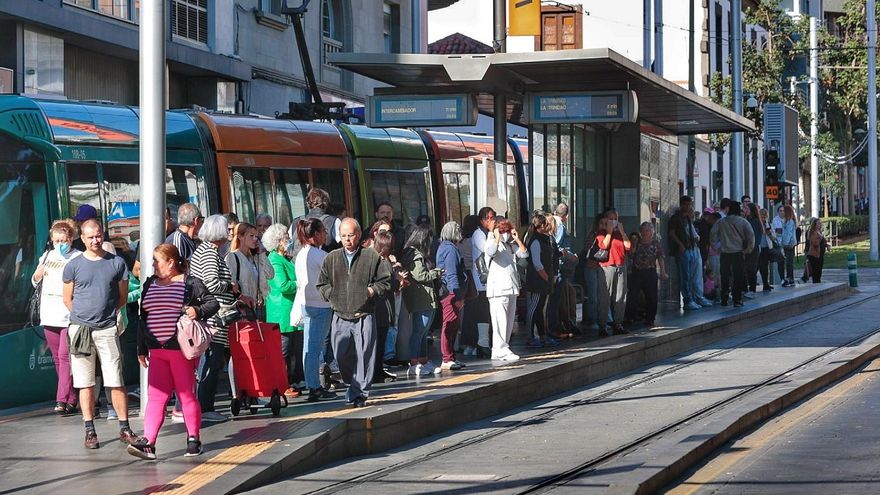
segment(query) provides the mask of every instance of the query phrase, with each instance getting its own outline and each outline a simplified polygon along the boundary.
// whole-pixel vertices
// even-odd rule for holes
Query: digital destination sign
[[[391,95],[371,96],[368,100],[367,124],[371,127],[429,127],[452,126],[468,126],[476,124],[477,112],[476,100],[473,96],[465,94],[453,94],[449,95]]]
[[[638,115],[638,105],[634,91],[602,91],[600,92],[563,93],[536,93],[528,95],[529,122],[533,124],[542,123],[603,123],[636,122]]]

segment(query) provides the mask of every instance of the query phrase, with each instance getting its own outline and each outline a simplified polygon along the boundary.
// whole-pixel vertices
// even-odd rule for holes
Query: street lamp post
[[[867,0],[866,10],[867,14],[868,48],[868,86],[867,90],[868,98],[868,188],[869,210],[869,235],[870,245],[869,258],[873,261],[880,259],[880,253],[878,253],[878,200],[877,151],[876,66],[876,43],[877,39],[875,0]]]

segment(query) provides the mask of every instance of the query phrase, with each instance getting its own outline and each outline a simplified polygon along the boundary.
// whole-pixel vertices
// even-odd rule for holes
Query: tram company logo
[[[35,368],[36,364],[36,357],[34,352],[32,351],[29,357],[29,368],[32,372]]]

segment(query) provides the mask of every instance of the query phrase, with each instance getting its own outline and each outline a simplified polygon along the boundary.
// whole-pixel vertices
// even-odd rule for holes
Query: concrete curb
[[[505,369],[490,377],[424,395],[415,400],[382,407],[382,412],[372,408],[337,419],[338,425],[325,433],[311,436],[305,442],[297,441],[298,446],[287,452],[276,446],[260,454],[248,462],[221,476],[202,488],[197,493],[235,493],[260,487],[278,477],[294,475],[344,458],[379,453],[475,421],[496,415],[527,404],[578,388],[743,332],[761,325],[784,319],[843,299],[853,292],[844,284],[834,284],[798,298],[795,305],[791,298],[744,310],[729,310],[721,318],[694,326],[606,339],[590,343],[591,350],[576,354],[569,349],[530,365],[527,370]],[[286,438],[278,438],[281,445]]]

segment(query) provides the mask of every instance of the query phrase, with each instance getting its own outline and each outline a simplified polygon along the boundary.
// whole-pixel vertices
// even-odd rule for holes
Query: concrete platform
[[[613,376],[744,331],[838,301],[851,293],[843,284],[804,285],[761,295],[743,308],[710,308],[685,314],[667,312],[658,316],[659,330],[609,338],[574,341],[565,346],[530,353],[515,346],[524,359],[501,367],[485,361],[472,361],[466,371],[427,379],[413,379],[377,386],[367,408],[354,410],[337,401],[309,405],[298,399],[277,418],[264,415],[244,416],[226,423],[204,426],[202,436],[207,451],[199,458],[182,458],[185,436],[183,425],[166,425],[158,442],[159,462],[145,463],[128,456],[118,442],[109,442],[116,424],[100,424],[98,433],[105,445],[98,451],[85,451],[82,446],[82,427],[79,418],[60,418],[33,413],[0,416],[0,443],[5,447],[0,457],[0,494],[50,492],[60,489],[97,490],[104,493],[232,493],[257,487],[279,476],[299,473],[342,458],[379,452]],[[143,426],[135,419],[135,430]]]

